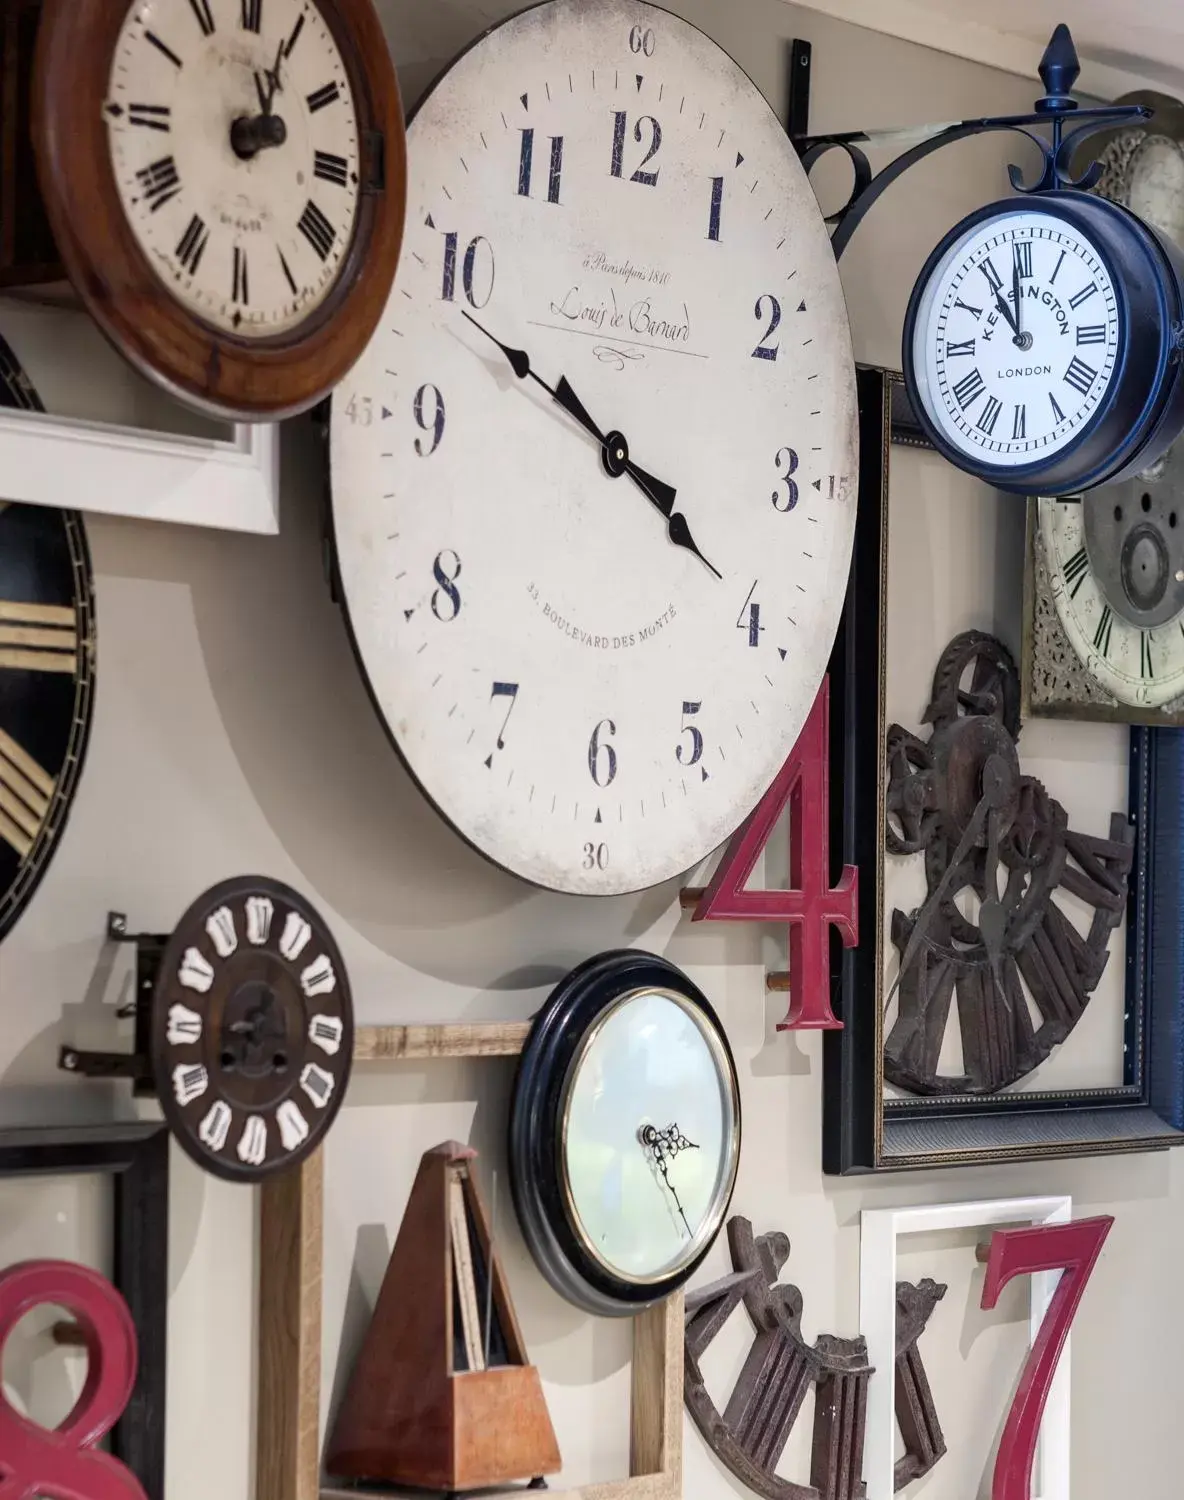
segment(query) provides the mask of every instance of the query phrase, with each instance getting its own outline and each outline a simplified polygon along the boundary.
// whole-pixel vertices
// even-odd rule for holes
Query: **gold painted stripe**
[[[54,779],[7,733],[0,729],[0,757],[4,757],[38,790],[47,798],[51,796],[55,787]],[[14,785],[9,775],[5,775],[5,780],[10,785]],[[4,772],[3,762],[0,762],[0,775]]]
[[[55,626],[76,628],[76,612],[73,607],[14,602],[0,599],[0,621],[9,620]]]
[[[76,670],[77,656],[75,652],[55,652],[7,648],[0,646],[0,669],[52,672],[73,674]]]
[[[17,853],[22,858],[28,854],[32,847],[32,840],[26,837],[18,827],[0,811],[0,838],[7,842]]]
[[[75,652],[77,645],[77,637],[74,629],[50,628],[38,628],[34,626],[22,625],[17,626],[0,624],[0,645],[45,648],[62,652]]]
[[[4,763],[0,761],[0,808],[31,838],[35,837],[39,830],[41,822],[48,808],[48,802],[39,798],[30,805],[21,793],[14,794],[8,783],[8,771]]]

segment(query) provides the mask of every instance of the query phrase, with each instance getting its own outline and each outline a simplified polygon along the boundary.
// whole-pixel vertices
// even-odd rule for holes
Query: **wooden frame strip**
[[[320,1418],[323,1245],[323,1151],[317,1151],[295,1170],[266,1180],[261,1190],[256,1500],[356,1500],[364,1491],[320,1487]],[[630,1477],[559,1493],[551,1500],[679,1500],[682,1491],[683,1297],[681,1292],[633,1319]],[[515,1057],[521,1053],[530,1023],[495,1023],[486,1025],[359,1027],[356,1033],[354,1063],[473,1057]]]

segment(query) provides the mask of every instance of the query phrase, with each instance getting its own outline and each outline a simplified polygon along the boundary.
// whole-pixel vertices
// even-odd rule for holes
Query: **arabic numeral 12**
[[[640,116],[634,127],[633,138],[638,145],[643,144],[646,133],[643,127],[649,126],[649,146],[640,164],[632,173],[629,181],[656,187],[660,169],[656,168],[651,172],[644,170],[646,164],[656,156],[662,144],[662,132],[660,124],[652,115]],[[626,111],[615,111],[614,116],[614,133],[612,153],[611,175],[619,179],[623,177],[623,162],[627,131],[628,119]]]
[[[609,861],[608,849],[605,843],[596,844],[588,842],[584,844],[583,859],[583,868],[590,871],[594,869],[602,871],[607,869]]]
[[[484,236],[478,235],[471,240],[464,254],[461,273],[464,294],[471,306],[478,310],[484,308],[491,298],[495,279],[495,259],[491,244]],[[445,244],[441,300],[455,301],[459,237],[454,231],[445,234]],[[483,296],[477,288],[483,289]]]

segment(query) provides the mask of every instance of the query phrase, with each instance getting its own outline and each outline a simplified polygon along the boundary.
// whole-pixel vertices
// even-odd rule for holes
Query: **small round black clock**
[[[725,1034],[709,1002],[680,970],[661,957],[634,950],[614,950],[588,960],[560,982],[534,1020],[519,1066],[511,1114],[509,1150],[513,1196],[525,1237],[540,1270],[562,1297],[601,1316],[630,1316],[674,1292],[693,1274],[722,1227],[734,1187],[740,1147],[740,1105],[735,1066]]]
[[[1084,192],[1058,190],[992,204],[965,218],[946,235],[930,256],[911,295],[904,328],[903,368],[918,419],[937,450],[960,468],[1004,491],[1040,496],[1076,493],[1144,469],[1166,450],[1184,425],[1184,380],[1180,369],[1184,335],[1184,256],[1166,237],[1118,205]]]

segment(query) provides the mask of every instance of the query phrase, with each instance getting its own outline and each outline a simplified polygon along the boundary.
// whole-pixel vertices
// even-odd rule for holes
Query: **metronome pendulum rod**
[[[490,1226],[486,1270],[485,1346],[484,1353],[484,1366],[488,1370],[490,1366],[490,1355],[492,1324],[492,1311],[494,1268],[494,1251],[497,1215],[497,1173],[494,1169],[491,1175],[491,1201]]]

